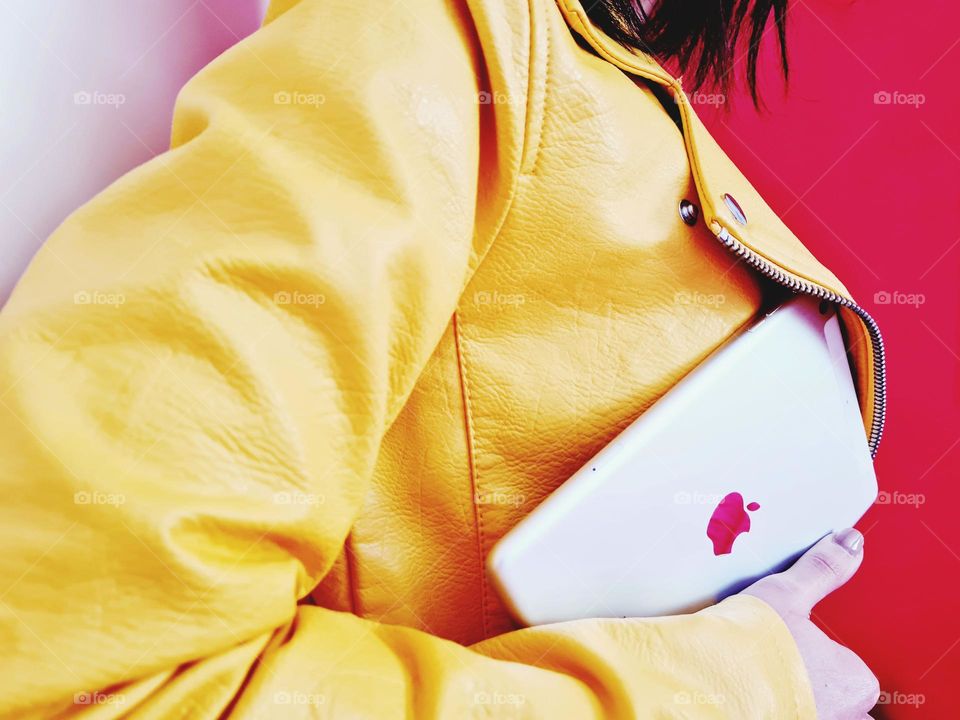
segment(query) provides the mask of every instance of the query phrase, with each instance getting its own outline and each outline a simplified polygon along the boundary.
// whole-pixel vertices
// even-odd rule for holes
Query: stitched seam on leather
[[[601,35],[595,28],[585,10],[583,15],[564,0],[558,0],[563,7],[561,11],[565,16],[574,18],[577,26],[573,30],[578,30],[581,34],[597,52],[600,56],[622,69],[628,64],[618,57],[608,48]],[[633,70],[637,74],[667,85],[675,85],[677,81],[660,68],[640,68]],[[610,40],[612,45],[616,52],[621,52],[628,56],[634,54]]]
[[[511,172],[509,192],[500,215],[492,229],[489,241],[484,244],[478,252],[471,251],[464,279],[462,283],[458,300],[463,294],[484,261],[491,248],[499,239],[503,228],[516,203],[521,177],[525,176],[524,169],[524,160],[528,152],[527,144],[530,140],[530,134],[528,130],[529,118],[528,114],[530,101],[533,57],[527,62],[526,90],[527,96],[523,121],[523,135],[515,166],[508,168]],[[528,0],[528,6],[532,18],[532,0]],[[541,112],[540,125],[543,121]]]
[[[511,174],[509,191],[501,212],[490,234],[490,238],[477,253],[472,251],[458,295],[457,307],[474,276],[483,264],[492,247],[499,241],[504,227],[517,202],[521,180],[526,174],[524,170],[524,160],[529,151],[527,144],[530,140],[529,115],[534,56],[531,51],[527,64],[525,116],[522,123],[523,135],[515,165],[509,168]],[[475,450],[473,436],[473,426],[469,408],[469,398],[459,321],[459,314],[455,306],[453,316],[459,377],[463,399],[468,448],[468,459],[473,490],[473,499],[477,529],[477,540],[481,577],[482,631],[485,639],[488,633],[487,584],[484,565],[481,518],[481,514],[476,502]],[[386,422],[383,437],[389,431],[409,400],[410,391]],[[533,36],[532,23],[534,0],[527,0],[531,27],[531,49]],[[350,587],[352,605],[357,601],[352,581]],[[541,108],[538,125],[542,128],[543,112]],[[423,366],[418,374],[417,382],[423,371]],[[443,339],[438,338],[437,346]]]
[[[550,74],[551,32],[549,20],[544,20],[545,32],[545,46],[546,50],[543,73],[543,95],[536,121],[536,133],[532,132],[534,114],[532,106],[534,95],[532,88],[535,75],[534,68],[534,63],[537,56],[535,44],[536,40],[536,24],[534,13],[533,0],[528,3],[529,12],[530,34],[529,57],[527,76],[527,139],[533,139],[534,145],[524,152],[524,156],[530,158],[527,171],[521,168],[521,174],[536,174],[543,138],[548,98],[550,94]]]
[[[493,246],[500,238],[503,228],[517,201],[521,178],[525,176],[524,161],[529,151],[530,134],[528,129],[533,59],[532,54],[527,63],[526,98],[524,116],[519,124],[523,127],[519,150],[514,163],[505,169],[510,173],[509,180],[504,182],[504,186],[509,184],[509,189],[503,203],[503,207],[491,229],[488,240],[482,243],[472,242],[468,256],[465,272],[458,294],[454,312],[467,288]],[[403,399],[387,416],[381,439],[385,436],[399,416],[409,399],[413,389],[426,366],[424,362],[417,375],[417,379],[411,385]],[[533,15],[532,3],[536,0],[528,0],[529,18]],[[442,340],[442,336],[437,338],[434,351]],[[539,125],[543,125],[543,113],[541,109]],[[478,34],[477,47],[481,46]],[[476,240],[476,231],[473,239]],[[479,149],[483,151],[482,144]],[[479,33],[475,25],[474,29]]]
[[[352,546],[353,530],[351,529],[344,541],[343,552],[344,552],[346,581],[349,589],[350,613],[358,615],[359,601],[357,594],[356,581],[357,573],[354,564],[354,556]]]
[[[455,311],[453,316],[456,344],[457,367],[461,388],[467,445],[468,462],[471,485],[471,500],[474,510],[478,558],[480,574],[481,618],[483,639],[488,637],[487,606],[487,583],[484,562],[484,552],[482,512],[478,502],[478,473],[475,460],[476,452],[474,441],[474,432],[464,346],[459,313]]]

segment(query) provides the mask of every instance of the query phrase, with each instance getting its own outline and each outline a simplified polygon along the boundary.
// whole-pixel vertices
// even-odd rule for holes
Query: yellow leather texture
[[[0,315],[0,526],[5,548],[0,557],[0,714],[7,717],[362,718],[813,718],[813,699],[797,649],[776,613],[755,598],[736,597],[695,615],[658,619],[588,620],[517,630],[483,575],[483,558],[497,539],[697,363],[753,317],[771,288],[713,236],[719,224],[782,269],[843,293],[843,287],[794,238],[711,140],[673,80],[651,61],[611,47],[567,0],[430,0],[392,4],[334,0],[283,0],[262,30],[216,60],[187,85],[178,102],[171,150],[123,178],[67,220],[41,250]],[[681,130],[632,73],[672,87],[684,112]],[[734,193],[752,221],[735,228],[718,197]],[[702,219],[691,228],[677,212],[683,198],[699,205]],[[594,53],[576,43],[574,32],[584,33]]]

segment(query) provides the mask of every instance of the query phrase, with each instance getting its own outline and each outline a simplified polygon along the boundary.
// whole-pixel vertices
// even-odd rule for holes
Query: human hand
[[[818,716],[822,720],[869,720],[868,712],[876,703],[879,696],[879,684],[872,672],[854,652],[832,640],[809,619],[813,607],[828,594],[842,586],[858,570],[863,558],[863,535],[855,529],[848,529],[821,539],[786,571],[763,578],[741,592],[762,599],[781,616],[796,642],[805,665],[815,698]]]

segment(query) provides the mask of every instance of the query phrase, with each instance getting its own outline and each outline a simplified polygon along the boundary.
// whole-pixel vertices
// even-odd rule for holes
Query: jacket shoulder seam
[[[457,368],[463,407],[463,417],[466,439],[471,496],[471,501],[474,511],[475,529],[480,581],[481,619],[482,635],[485,640],[488,636],[488,612],[487,595],[488,591],[485,568],[483,519],[478,497],[479,478],[476,462],[475,430],[474,425],[461,321],[459,311],[455,311],[452,318],[456,353]]]
[[[541,148],[547,101],[547,96],[550,91],[550,76],[551,32],[548,21],[543,23],[543,31],[545,48],[542,73],[542,97],[540,97],[536,109],[534,104],[538,97],[533,88],[534,78],[538,76],[535,64],[539,55],[537,51],[538,27],[534,6],[535,0],[528,0],[529,56],[527,71],[527,82],[525,146],[523,152],[524,163],[521,169],[521,175],[532,175],[536,173]]]
[[[530,38],[528,44],[528,56],[526,64],[525,92],[523,116],[518,123],[522,133],[519,150],[516,158],[510,164],[509,188],[501,211],[492,230],[489,241],[482,244],[477,252],[473,253],[461,291],[461,296],[482,264],[493,245],[499,241],[504,226],[517,200],[521,178],[529,173],[526,166],[531,153],[539,156],[540,132],[543,122],[543,110],[542,105],[537,115],[536,124],[538,129],[535,133],[532,129],[532,82],[534,75],[533,67],[536,60],[534,49],[534,3],[538,0],[527,0],[528,15],[527,25]]]

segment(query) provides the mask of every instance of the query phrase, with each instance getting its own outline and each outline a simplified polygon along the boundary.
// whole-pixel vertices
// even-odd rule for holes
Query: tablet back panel
[[[783,568],[823,535],[855,524],[876,497],[877,485],[837,317],[809,298],[791,301],[755,323],[709,357],[601,451],[497,544],[487,560],[490,574],[518,621],[531,625],[585,617],[654,616],[692,611],[710,605],[759,577]]]

